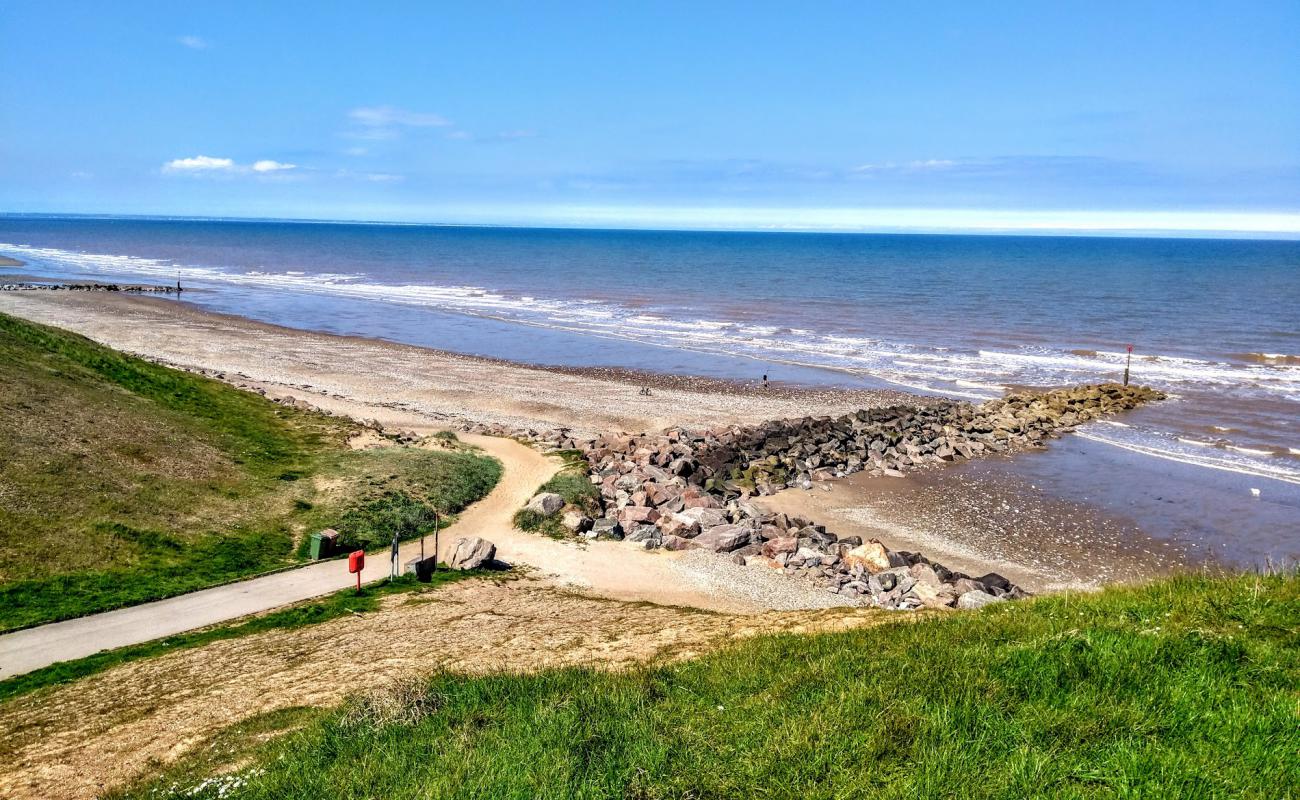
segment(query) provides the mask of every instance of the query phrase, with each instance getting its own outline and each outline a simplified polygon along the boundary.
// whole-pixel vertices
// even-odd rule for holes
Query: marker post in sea
[[[1133,350],[1133,345],[1129,344],[1127,347],[1127,352],[1126,365],[1123,380],[1123,385],[1128,387],[1130,378],[1131,355]]]

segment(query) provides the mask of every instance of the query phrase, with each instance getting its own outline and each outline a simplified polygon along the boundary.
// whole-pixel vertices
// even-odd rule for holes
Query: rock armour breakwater
[[[946,606],[970,608],[1027,594],[995,572],[975,578],[949,570],[917,553],[891,551],[879,542],[839,536],[808,520],[764,512],[751,498],[790,488],[811,489],[816,482],[865,471],[875,475],[901,476],[905,470],[1032,447],[1088,421],[1164,398],[1163,393],[1144,387],[1101,384],[1042,392],[1021,392],[980,404],[943,400],[924,404],[864,410],[836,418],[822,417],[775,421],[754,426],[735,426],[696,434],[678,427],[656,434],[609,434],[587,441],[574,441],[565,431],[509,433],[555,449],[578,449],[587,461],[591,482],[599,488],[603,516],[586,520],[578,509],[563,509],[566,525],[588,537],[639,540],[649,549],[703,549],[729,555],[739,563],[770,568],[810,579],[847,598],[894,609]]]
[[[0,291],[71,291],[94,292],[118,292],[148,294],[166,294],[179,293],[178,287],[171,286],[151,285],[84,283],[53,283],[12,282],[8,283],[0,283]]]

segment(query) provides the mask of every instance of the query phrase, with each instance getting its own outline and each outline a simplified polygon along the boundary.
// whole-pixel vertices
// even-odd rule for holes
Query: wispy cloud
[[[463,129],[456,129],[445,134],[444,138],[451,140],[468,141],[479,143],[490,143],[503,142],[534,138],[538,135],[536,131],[529,129],[519,129],[484,135],[479,135]]]
[[[280,162],[268,159],[266,160],[258,160],[252,166],[252,171],[260,173],[278,172],[296,169],[296,164]]]
[[[360,180],[375,183],[393,183],[405,180],[405,176],[400,174],[381,172],[372,172],[356,171],[345,169],[339,169],[334,173],[335,177],[354,180]]]
[[[353,127],[346,135],[362,139],[389,139],[396,138],[404,128],[438,128],[451,126],[451,121],[436,113],[420,112],[387,105],[354,108],[348,112],[348,118]]]
[[[208,49],[209,43],[201,37],[196,35],[184,35],[177,38],[177,42],[185,47],[195,50],[201,50]]]
[[[927,159],[902,162],[894,162],[890,161],[878,163],[868,163],[859,165],[850,169],[851,173],[896,172],[943,170],[957,166],[957,161],[946,159]]]

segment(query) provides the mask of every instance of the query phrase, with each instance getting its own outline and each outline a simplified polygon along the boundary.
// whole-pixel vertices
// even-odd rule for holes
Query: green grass
[[[579,451],[562,451],[558,454],[565,460],[565,467],[540,487],[537,494],[549,492],[559,494],[567,505],[575,506],[589,516],[599,516],[601,510],[599,489],[591,483],[588,477],[586,463]],[[526,508],[516,511],[512,523],[520,530],[539,533],[558,539],[569,537],[571,533],[561,525],[558,515],[547,517]]]
[[[382,597],[400,593],[420,594],[466,578],[501,574],[482,571],[453,571],[445,569],[434,574],[428,583],[421,583],[411,576],[364,586],[359,593],[354,589],[343,590],[328,596],[248,619],[95,654],[84,658],[63,662],[0,681],[0,702],[46,687],[70,682],[128,662],[204,645],[217,641],[242,637],[273,630],[285,630],[317,624],[348,615],[377,610]]]
[[[448,452],[406,448],[385,448],[380,450],[340,453],[326,471],[342,484],[348,499],[345,505],[310,509],[304,516],[314,528],[333,527],[339,531],[341,544],[349,549],[361,548],[369,550],[389,546],[395,530],[403,540],[433,529],[436,514],[443,528],[454,522],[454,515],[471,503],[486,495],[500,479],[502,468],[498,461],[465,451]]]
[[[191,759],[114,797],[156,797],[185,792],[216,771],[236,769],[227,798],[749,798],[1048,797],[1071,798],[1289,798],[1300,792],[1300,580],[1293,576],[1185,577],[1090,595],[1062,595],[846,633],[762,637],[694,660],[615,673],[566,668],[532,675],[436,676],[417,692],[354,701],[345,709],[301,717],[296,731],[265,744],[226,738],[224,746],[252,760]],[[186,797],[217,797],[213,786]]]
[[[418,532],[435,509],[449,516],[487,492],[501,474],[498,462],[469,453],[403,448],[350,451],[345,442],[354,425],[345,420],[279,406],[249,392],[114,351],[77,335],[0,314],[0,507],[0,632],[161,598],[288,566],[304,557],[307,532],[332,525],[344,532],[348,545],[388,544],[393,524],[405,536]]]

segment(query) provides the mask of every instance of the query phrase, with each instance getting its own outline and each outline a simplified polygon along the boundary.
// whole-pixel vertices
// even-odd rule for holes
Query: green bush
[[[346,512],[338,521],[335,526],[340,533],[340,543],[347,548],[373,550],[390,544],[395,533],[402,540],[411,538],[433,529],[438,513],[432,506],[401,493],[387,495]]]
[[[566,503],[577,507],[590,516],[598,515],[600,511],[600,494],[598,488],[591,483],[585,471],[566,470],[557,474],[540,487],[539,492],[549,492],[558,494],[563,497]]]

